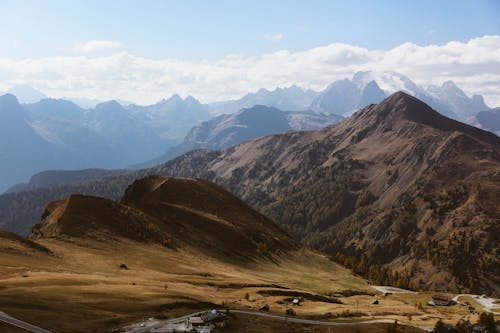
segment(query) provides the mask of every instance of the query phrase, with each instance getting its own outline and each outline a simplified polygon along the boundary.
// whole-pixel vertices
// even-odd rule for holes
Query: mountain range
[[[0,196],[0,216],[5,228],[27,234],[45,203],[75,193],[97,195],[116,200],[132,180],[152,174],[203,178],[216,182],[276,222],[290,235],[315,248],[329,253],[348,267],[378,283],[391,276],[392,284],[403,287],[454,290],[465,288],[476,291],[499,292],[499,244],[497,199],[500,195],[500,140],[495,134],[455,121],[440,114],[418,99],[399,91],[379,103],[367,106],[340,123],[320,130],[287,132],[248,141],[222,151],[192,151],[154,168],[122,173],[98,180],[56,186]]]
[[[25,182],[34,174],[48,169],[133,168],[149,166],[168,160],[188,150],[197,148],[222,149],[262,135],[272,134],[291,129],[316,129],[330,124],[364,106],[382,101],[391,91],[402,90],[422,100],[444,115],[484,127],[476,117],[479,111],[490,112],[480,95],[470,98],[451,81],[446,82],[440,87],[435,86],[425,87],[419,86],[403,75],[393,72],[358,72],[350,79],[335,81],[322,92],[316,92],[293,86],[272,91],[262,89],[255,93],[248,94],[238,100],[204,105],[191,96],[182,99],[178,94],[150,106],[142,106],[112,101],[101,103],[90,109],[83,109],[71,101],[48,99],[43,94],[27,86],[16,86],[10,90],[22,97],[21,101],[32,102],[38,99],[42,100],[29,104],[2,103],[2,113],[18,113],[15,123],[10,124],[5,117],[3,126],[10,128],[2,133],[0,177],[0,191],[4,191],[15,184]],[[278,121],[273,126],[273,113],[259,112],[259,119],[252,120],[253,126],[240,121],[245,114],[242,109],[252,109],[256,104],[297,113],[287,113],[287,125]],[[15,149],[10,142],[19,141],[36,148]],[[222,112],[229,112],[235,116],[223,115],[211,117]],[[12,173],[13,165],[19,166]],[[258,129],[265,123],[267,128]]]
[[[12,94],[0,96],[0,115],[1,119],[0,148],[0,192],[15,184],[24,182],[32,175],[41,171],[53,169],[122,168],[148,160],[160,155],[169,147],[179,142],[191,128],[209,117],[205,107],[192,98],[181,99],[177,96],[148,107],[132,105],[125,107],[115,101],[101,103],[92,109],[83,109],[70,101],[51,99],[43,99],[36,103],[21,105]]]
[[[368,71],[355,73],[351,80],[347,79],[336,81],[331,84],[320,94],[315,98],[310,108],[317,111],[328,112],[344,115],[348,115],[362,107],[372,103],[378,103],[390,94],[398,91],[402,91],[420,99],[442,114],[457,120],[466,121],[468,117],[475,116],[478,112],[489,110],[484,101],[482,96],[476,95],[469,97],[451,81],[446,81],[440,87],[435,85],[425,86],[419,86],[402,74],[394,72],[378,72]]]
[[[500,135],[500,108],[495,108],[488,111],[481,111],[473,118],[472,123],[476,126]]]
[[[220,150],[237,145],[248,140],[272,134],[294,130],[307,130],[318,129],[341,121],[343,117],[333,114],[326,114],[309,111],[282,111],[274,107],[270,107],[262,105],[256,105],[250,108],[242,109],[235,113],[221,115],[192,128],[181,143],[171,148],[164,154],[159,157],[145,163],[140,164],[135,168],[141,168],[153,166],[165,162],[191,150],[197,149]]]
[[[271,91],[263,88],[254,93],[250,93],[237,100],[217,102],[210,104],[213,114],[224,114],[233,113],[245,108],[249,108],[255,105],[263,105],[277,108],[282,110],[297,111],[301,111],[308,110],[313,100],[319,93],[312,90],[305,90],[297,86],[293,85],[286,88],[277,88]]]
[[[28,85],[23,84],[21,85],[15,85],[6,92],[13,95],[22,103],[35,103],[40,101],[43,99],[47,98],[47,96],[38,90]]]
[[[317,249],[354,259],[358,271],[367,274],[371,265],[383,265],[399,272],[402,284],[411,285],[415,288],[469,288],[477,290],[498,290],[498,225],[500,217],[496,208],[500,190],[500,139],[493,134],[444,117],[419,100],[404,93],[395,93],[377,105],[370,105],[339,124],[318,131],[290,132],[250,141],[219,153],[201,153],[184,156],[164,165],[154,172],[166,174],[206,177],[222,185],[274,220],[290,234]]]
[[[392,71],[361,71],[355,73],[351,79],[347,78],[333,82],[322,91],[316,91],[309,89],[304,89],[295,85],[288,87],[279,87],[273,90],[261,89],[253,93],[249,93],[237,100],[219,101],[208,104],[199,105],[193,97],[187,96],[186,101],[187,107],[193,107],[198,110],[203,109],[213,115],[228,114],[237,112],[244,108],[248,108],[258,105],[263,105],[289,111],[298,111],[311,110],[326,113],[332,113],[344,116],[349,115],[360,108],[372,103],[377,103],[394,92],[403,91],[422,100],[441,113],[456,120],[465,121],[479,112],[490,110],[481,95],[474,95],[470,97],[452,81],[446,81],[441,86],[433,85],[419,85],[403,74]],[[21,103],[36,103],[48,97],[42,93],[27,85],[18,85],[13,87],[7,92],[16,96]],[[73,97],[63,99],[71,101],[83,108],[93,108],[101,102],[95,99]],[[149,111],[158,110],[158,106],[162,104],[176,104],[181,97],[174,95],[168,100],[164,100],[151,107],[146,107]],[[126,106],[132,105],[134,110],[144,110],[130,102],[118,100],[121,105]],[[147,112],[149,117],[152,112]]]
[[[0,97],[0,190],[5,189],[9,185],[23,180],[28,176],[38,171],[58,166],[60,168],[77,168],[81,163],[81,159],[79,155],[74,155],[70,152],[65,151],[64,147],[58,146],[46,140],[36,132],[34,128],[29,125],[26,119],[29,115],[27,110],[21,106],[13,95],[7,94]]]

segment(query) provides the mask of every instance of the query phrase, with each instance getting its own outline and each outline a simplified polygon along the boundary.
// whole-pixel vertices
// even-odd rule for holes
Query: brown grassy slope
[[[0,252],[5,253],[22,254],[41,253],[46,254],[50,254],[50,250],[37,243],[31,241],[19,236],[16,234],[0,229]]]
[[[164,221],[170,219],[173,213],[177,216],[182,216],[183,227],[191,229],[182,231],[184,240],[198,246],[203,246],[207,249],[212,248],[225,248],[238,253],[248,251],[252,254],[256,251],[273,253],[277,251],[285,251],[298,248],[298,244],[290,239],[269,219],[252,209],[246,204],[219,186],[208,181],[200,179],[184,179],[155,176],[150,176],[136,181],[127,189],[121,203],[133,207]]]
[[[362,312],[361,316],[352,319],[388,318],[397,319],[399,323],[408,321],[407,314],[412,313],[413,317],[412,324],[431,326],[439,318],[452,323],[468,315],[466,307],[440,308],[426,307],[422,310],[417,310],[414,305],[416,298],[412,295],[396,295],[383,299],[378,306],[371,306],[372,297],[364,294],[374,292],[365,281],[354,276],[347,270],[316,253],[305,250],[294,251],[286,255],[282,254],[272,262],[264,256],[249,263],[237,264],[228,260],[221,260],[190,249],[170,249],[158,244],[132,241],[126,238],[117,238],[104,241],[89,237],[41,238],[36,242],[50,249],[53,255],[8,253],[0,252],[0,310],[26,321],[57,332],[108,332],[115,328],[153,316],[174,317],[223,304],[231,308],[257,310],[264,304],[270,304],[272,313],[283,314],[285,296],[267,296],[260,292],[271,290],[336,296],[343,304],[306,300],[296,310],[299,317],[309,318],[332,314],[324,318],[332,318],[347,312]],[[347,290],[361,291],[361,295],[348,297],[339,295]],[[360,326],[358,332],[372,332],[372,326]],[[418,296],[418,301],[423,302],[430,298],[430,294]],[[268,327],[275,327],[276,323],[262,323],[263,332]],[[126,270],[118,268],[121,263],[128,265]],[[262,325],[256,322],[256,329]]]
[[[271,255],[299,248],[298,244],[289,238],[271,221],[255,211],[220,187],[207,181],[191,179],[178,179],[156,176],[151,176],[136,181],[127,190],[121,204],[107,199],[87,196],[73,195],[63,200],[48,204],[41,223],[35,226],[31,238],[36,239],[51,237],[92,237],[105,240],[120,237],[124,237],[135,241],[159,243],[165,246],[175,248],[188,246],[223,258],[246,261],[262,255]]]
[[[88,196],[76,195],[71,195],[68,198],[48,204],[43,214],[41,223],[35,225],[32,231],[31,239],[36,239],[52,237],[100,237],[104,239],[107,237],[126,237],[138,241],[161,242],[165,232],[162,232],[157,224],[151,223],[145,223],[147,218],[144,213],[134,209],[106,199]]]

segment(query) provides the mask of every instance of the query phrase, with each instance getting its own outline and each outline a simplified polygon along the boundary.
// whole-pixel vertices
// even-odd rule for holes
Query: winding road
[[[342,322],[322,321],[306,319],[302,319],[288,316],[288,317],[271,314],[263,312],[238,310],[229,310],[231,313],[262,317],[302,324],[328,326],[346,326],[362,324],[386,323],[390,324],[396,322],[392,319],[381,319],[365,320],[353,322]],[[140,324],[133,325],[133,327],[129,326],[129,329],[125,328],[125,333],[144,333],[149,331],[154,332],[163,332],[162,328],[168,324],[179,322],[193,316],[199,315],[201,312],[191,314],[181,317],[168,320],[158,321],[152,321],[148,326],[147,321],[143,322],[144,326],[140,326]],[[432,326],[412,326],[423,330],[430,331],[432,330]],[[404,325],[408,325],[409,324],[399,322]]]
[[[400,288],[393,287],[387,286],[371,286],[375,289],[383,293],[392,293],[397,294],[395,293],[406,294],[418,294],[418,292],[416,292]]]
[[[342,326],[358,324],[388,323],[394,323],[394,320],[388,319],[378,319],[361,321],[353,322],[337,322],[323,321],[304,319],[297,318],[288,316],[289,317],[280,316],[267,313],[250,311],[234,310],[230,310],[231,313],[236,313],[248,315],[264,317],[296,323],[307,324],[311,325],[334,326]]]
[[[28,323],[17,319],[10,316],[0,311],[0,321],[1,321],[10,325],[18,327],[30,332],[37,333],[54,333],[52,332],[44,329]]]

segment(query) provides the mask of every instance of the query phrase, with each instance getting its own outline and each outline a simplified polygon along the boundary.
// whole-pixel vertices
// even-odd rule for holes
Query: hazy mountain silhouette
[[[186,136],[182,143],[167,150],[167,152],[159,157],[145,163],[135,166],[135,168],[143,168],[163,163],[184,153],[190,150],[197,149],[202,149],[219,150],[236,145],[248,140],[253,139],[267,135],[274,134],[291,130],[303,130],[318,129],[323,127],[340,121],[342,117],[334,115],[329,115],[308,111],[282,111],[276,108],[261,105],[257,105],[250,108],[244,109],[232,114],[221,115],[203,123],[199,126],[194,127]]]
[[[35,103],[47,97],[46,95],[32,87],[28,85],[16,85],[7,91],[7,93],[14,95],[18,100],[21,103]]]

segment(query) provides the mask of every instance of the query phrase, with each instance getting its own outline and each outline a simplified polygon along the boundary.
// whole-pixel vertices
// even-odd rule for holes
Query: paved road
[[[375,289],[379,291],[385,293],[395,293],[414,294],[418,294],[418,292],[416,292],[400,288],[398,288],[387,286],[371,286]]]
[[[237,310],[228,310],[232,313],[243,314],[253,316],[257,316],[296,323],[312,325],[333,326],[344,326],[360,324],[390,323],[394,323],[394,319],[378,319],[350,322],[339,322],[323,321],[303,319],[292,317],[287,317],[261,312]],[[133,325],[134,327],[129,326],[127,333],[143,333],[149,331],[156,331],[161,332],[163,326],[169,323],[175,323],[200,314],[202,312],[197,312],[183,317],[161,321],[153,321],[148,325],[145,321],[145,326],[141,327],[139,325]],[[421,326],[422,327],[413,326],[424,330],[431,331],[433,327]],[[402,323],[400,324],[407,325]]]
[[[390,319],[378,319],[361,321],[353,322],[337,322],[323,321],[303,319],[292,317],[287,317],[276,315],[271,314],[263,312],[244,311],[236,310],[230,310],[231,313],[236,313],[249,315],[265,317],[280,320],[285,320],[291,322],[297,323],[314,325],[333,326],[342,326],[358,324],[388,323],[394,323],[394,320]]]
[[[0,311],[0,321],[4,322],[13,326],[15,326],[34,333],[52,333],[52,332],[25,322],[12,317]]]
[[[290,322],[306,324],[314,325],[331,326],[344,326],[360,324],[388,323],[395,323],[394,319],[379,319],[365,320],[353,322],[340,322],[322,321],[303,319],[291,317],[286,317],[260,312],[248,311],[234,310],[230,310],[231,313],[237,313],[249,315],[267,317],[279,320],[286,320]],[[418,328],[423,330],[430,331],[434,328],[431,326],[415,326],[404,323],[399,321],[398,323]]]

